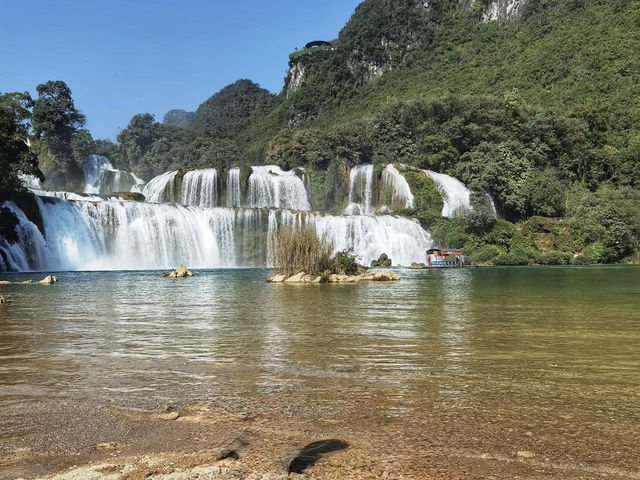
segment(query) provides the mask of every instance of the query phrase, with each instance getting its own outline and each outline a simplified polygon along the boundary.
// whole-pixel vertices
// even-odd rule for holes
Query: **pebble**
[[[532,458],[536,455],[534,453],[527,451],[517,451],[517,458]]]
[[[104,442],[96,444],[96,449],[99,450],[105,451],[112,450],[118,450],[122,449],[123,445],[123,444],[115,442]]]
[[[179,412],[169,412],[165,413],[162,413],[157,416],[161,420],[174,420],[178,418],[179,416]]]

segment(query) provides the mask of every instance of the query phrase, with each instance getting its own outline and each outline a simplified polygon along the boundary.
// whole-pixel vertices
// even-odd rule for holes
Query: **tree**
[[[75,108],[69,87],[62,81],[49,81],[36,87],[39,95],[33,106],[32,121],[33,130],[36,136],[43,140],[49,152],[53,157],[54,163],[49,167],[64,178],[69,186],[83,181],[82,166],[83,159],[76,159],[73,154],[72,140],[75,133],[85,125],[85,116]]]
[[[43,181],[44,177],[38,166],[37,157],[31,152],[28,139],[31,98],[28,93],[9,93],[0,96],[0,206],[6,198],[14,201],[23,188],[19,177],[20,173],[32,175]],[[9,208],[0,207],[0,237],[10,242],[14,242],[18,240],[15,229],[18,219]]]
[[[145,154],[150,151],[154,143],[160,136],[161,125],[156,122],[153,115],[148,113],[134,115],[129,124],[125,129],[121,131],[117,138],[120,148],[123,165],[127,169],[141,174],[143,168],[139,168],[139,164]]]
[[[38,166],[37,157],[31,153],[29,146],[29,110],[32,100],[28,93],[21,93],[15,92],[0,95],[0,198],[5,198],[12,192],[21,189],[21,183],[18,174],[34,175],[43,182],[44,177]]]

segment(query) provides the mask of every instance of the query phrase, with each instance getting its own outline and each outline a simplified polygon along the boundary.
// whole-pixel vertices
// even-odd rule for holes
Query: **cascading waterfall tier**
[[[414,204],[414,197],[407,181],[403,175],[397,170],[393,164],[388,164],[382,172],[381,180],[383,192],[388,192],[388,199],[389,203],[392,208],[398,206],[401,208],[413,208]]]
[[[85,186],[84,193],[93,194],[108,194],[114,192],[135,192],[140,193],[144,182],[133,173],[121,170],[115,169],[107,158],[103,156],[92,154],[87,159],[83,166],[83,170],[85,178]]]
[[[352,167],[349,177],[349,204],[344,217],[310,212],[310,177],[301,169],[285,171],[274,165],[253,167],[244,191],[241,187],[241,169],[232,167],[221,177],[214,168],[167,172],[151,180],[143,189],[147,202],[130,202],[95,194],[78,194],[66,192],[51,192],[34,189],[42,219],[41,232],[17,206],[9,202],[3,204],[19,219],[18,242],[11,244],[0,237],[0,270],[24,271],[37,270],[154,269],[174,268],[181,262],[193,268],[217,268],[251,266],[263,267],[269,264],[270,235],[283,226],[310,227],[331,241],[336,251],[351,250],[359,262],[367,264],[384,252],[397,264],[407,265],[424,260],[425,251],[432,246],[430,235],[415,220],[387,215],[373,215],[392,209],[413,208],[414,197],[402,171],[415,169],[405,166],[386,165],[376,183],[373,164]],[[454,217],[470,209],[469,190],[459,181],[447,175],[425,170],[420,172],[433,180],[444,199],[442,216]],[[86,180],[98,190],[106,172],[114,173],[105,157],[94,156]]]
[[[179,171],[170,171],[155,177],[146,184],[142,192],[147,202],[157,203],[174,202],[175,192],[175,179]]]
[[[182,205],[205,206],[213,207],[218,205],[218,182],[217,171],[213,168],[207,169],[193,170],[186,173],[183,178],[181,193],[181,201]]]
[[[267,165],[263,166],[252,166],[252,173],[249,178],[248,199],[248,207],[269,207],[286,209],[307,211],[311,209],[307,191],[303,181],[294,170],[286,171],[275,165]]]
[[[269,236],[281,226],[309,226],[332,241],[335,250],[352,250],[361,263],[368,264],[382,253],[387,253],[397,264],[406,264],[423,260],[424,253],[431,245],[431,237],[417,222],[405,218],[389,216],[335,216],[301,211],[252,208],[213,208],[110,200],[97,202],[73,201],[51,197],[37,197],[44,224],[44,236],[14,204],[8,204],[20,220],[19,242],[9,246],[5,240],[0,245],[1,269],[18,271],[164,269],[183,263],[193,268],[216,268],[250,266],[264,267],[269,265]]]
[[[227,177],[227,196],[226,203],[227,207],[240,207],[242,204],[241,196],[240,179],[240,168],[232,168],[228,170]]]
[[[349,186],[349,203],[345,211],[346,215],[373,215],[374,211],[373,204],[373,185],[374,171],[372,163],[354,166],[350,171]]]
[[[426,175],[433,180],[442,195],[444,204],[443,205],[442,216],[452,218],[460,215],[467,211],[471,210],[470,197],[471,191],[460,181],[448,175],[434,172],[429,170],[423,170]]]
[[[149,203],[179,203],[192,206],[217,206],[263,208],[279,208],[309,211],[310,207],[309,197],[303,181],[295,170],[285,171],[274,165],[252,167],[248,182],[248,190],[246,196],[246,203],[242,202],[242,194],[240,184],[240,168],[232,168],[227,171],[226,185],[221,185],[216,168],[191,170],[180,176],[178,171],[167,172],[152,179],[145,187],[143,193]],[[223,195],[226,187],[226,199]]]

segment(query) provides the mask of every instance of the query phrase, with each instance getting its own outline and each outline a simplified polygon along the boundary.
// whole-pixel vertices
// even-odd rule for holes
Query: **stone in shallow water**
[[[36,283],[43,284],[53,284],[58,283],[58,278],[55,276],[48,276]]]
[[[167,278],[180,278],[191,277],[193,276],[192,272],[188,270],[184,264],[181,264],[177,269],[170,272],[163,272],[161,276]]]
[[[329,439],[325,440],[322,440],[311,443],[302,448],[296,456],[291,461],[288,466],[288,474],[295,473],[300,474],[307,468],[314,465],[325,454],[346,449],[350,446],[346,441],[338,439]]]
[[[534,453],[527,451],[518,451],[517,454],[517,458],[520,459],[525,459],[532,458],[536,455]]]
[[[169,412],[158,414],[158,418],[161,420],[174,420],[178,418],[179,416],[179,412],[173,411],[174,412]]]

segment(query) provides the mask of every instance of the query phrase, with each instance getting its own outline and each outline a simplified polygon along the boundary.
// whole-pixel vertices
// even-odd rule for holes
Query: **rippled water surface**
[[[434,412],[455,421],[476,422],[489,432],[502,432],[506,439],[522,418],[522,435],[527,429],[550,442],[587,442],[587,456],[607,455],[612,464],[632,468],[629,458],[640,454],[636,441],[640,436],[640,269],[628,267],[471,268],[441,271],[402,271],[402,280],[394,284],[332,285],[269,285],[266,270],[197,271],[191,279],[164,279],[155,272],[61,273],[57,286],[10,285],[0,291],[11,302],[0,307],[0,399],[5,401],[38,396],[73,395],[137,401],[181,398],[186,402],[209,402],[220,396],[253,397],[280,395],[305,403],[367,409],[370,422],[410,428]],[[32,275],[6,275],[12,282],[36,277]]]

